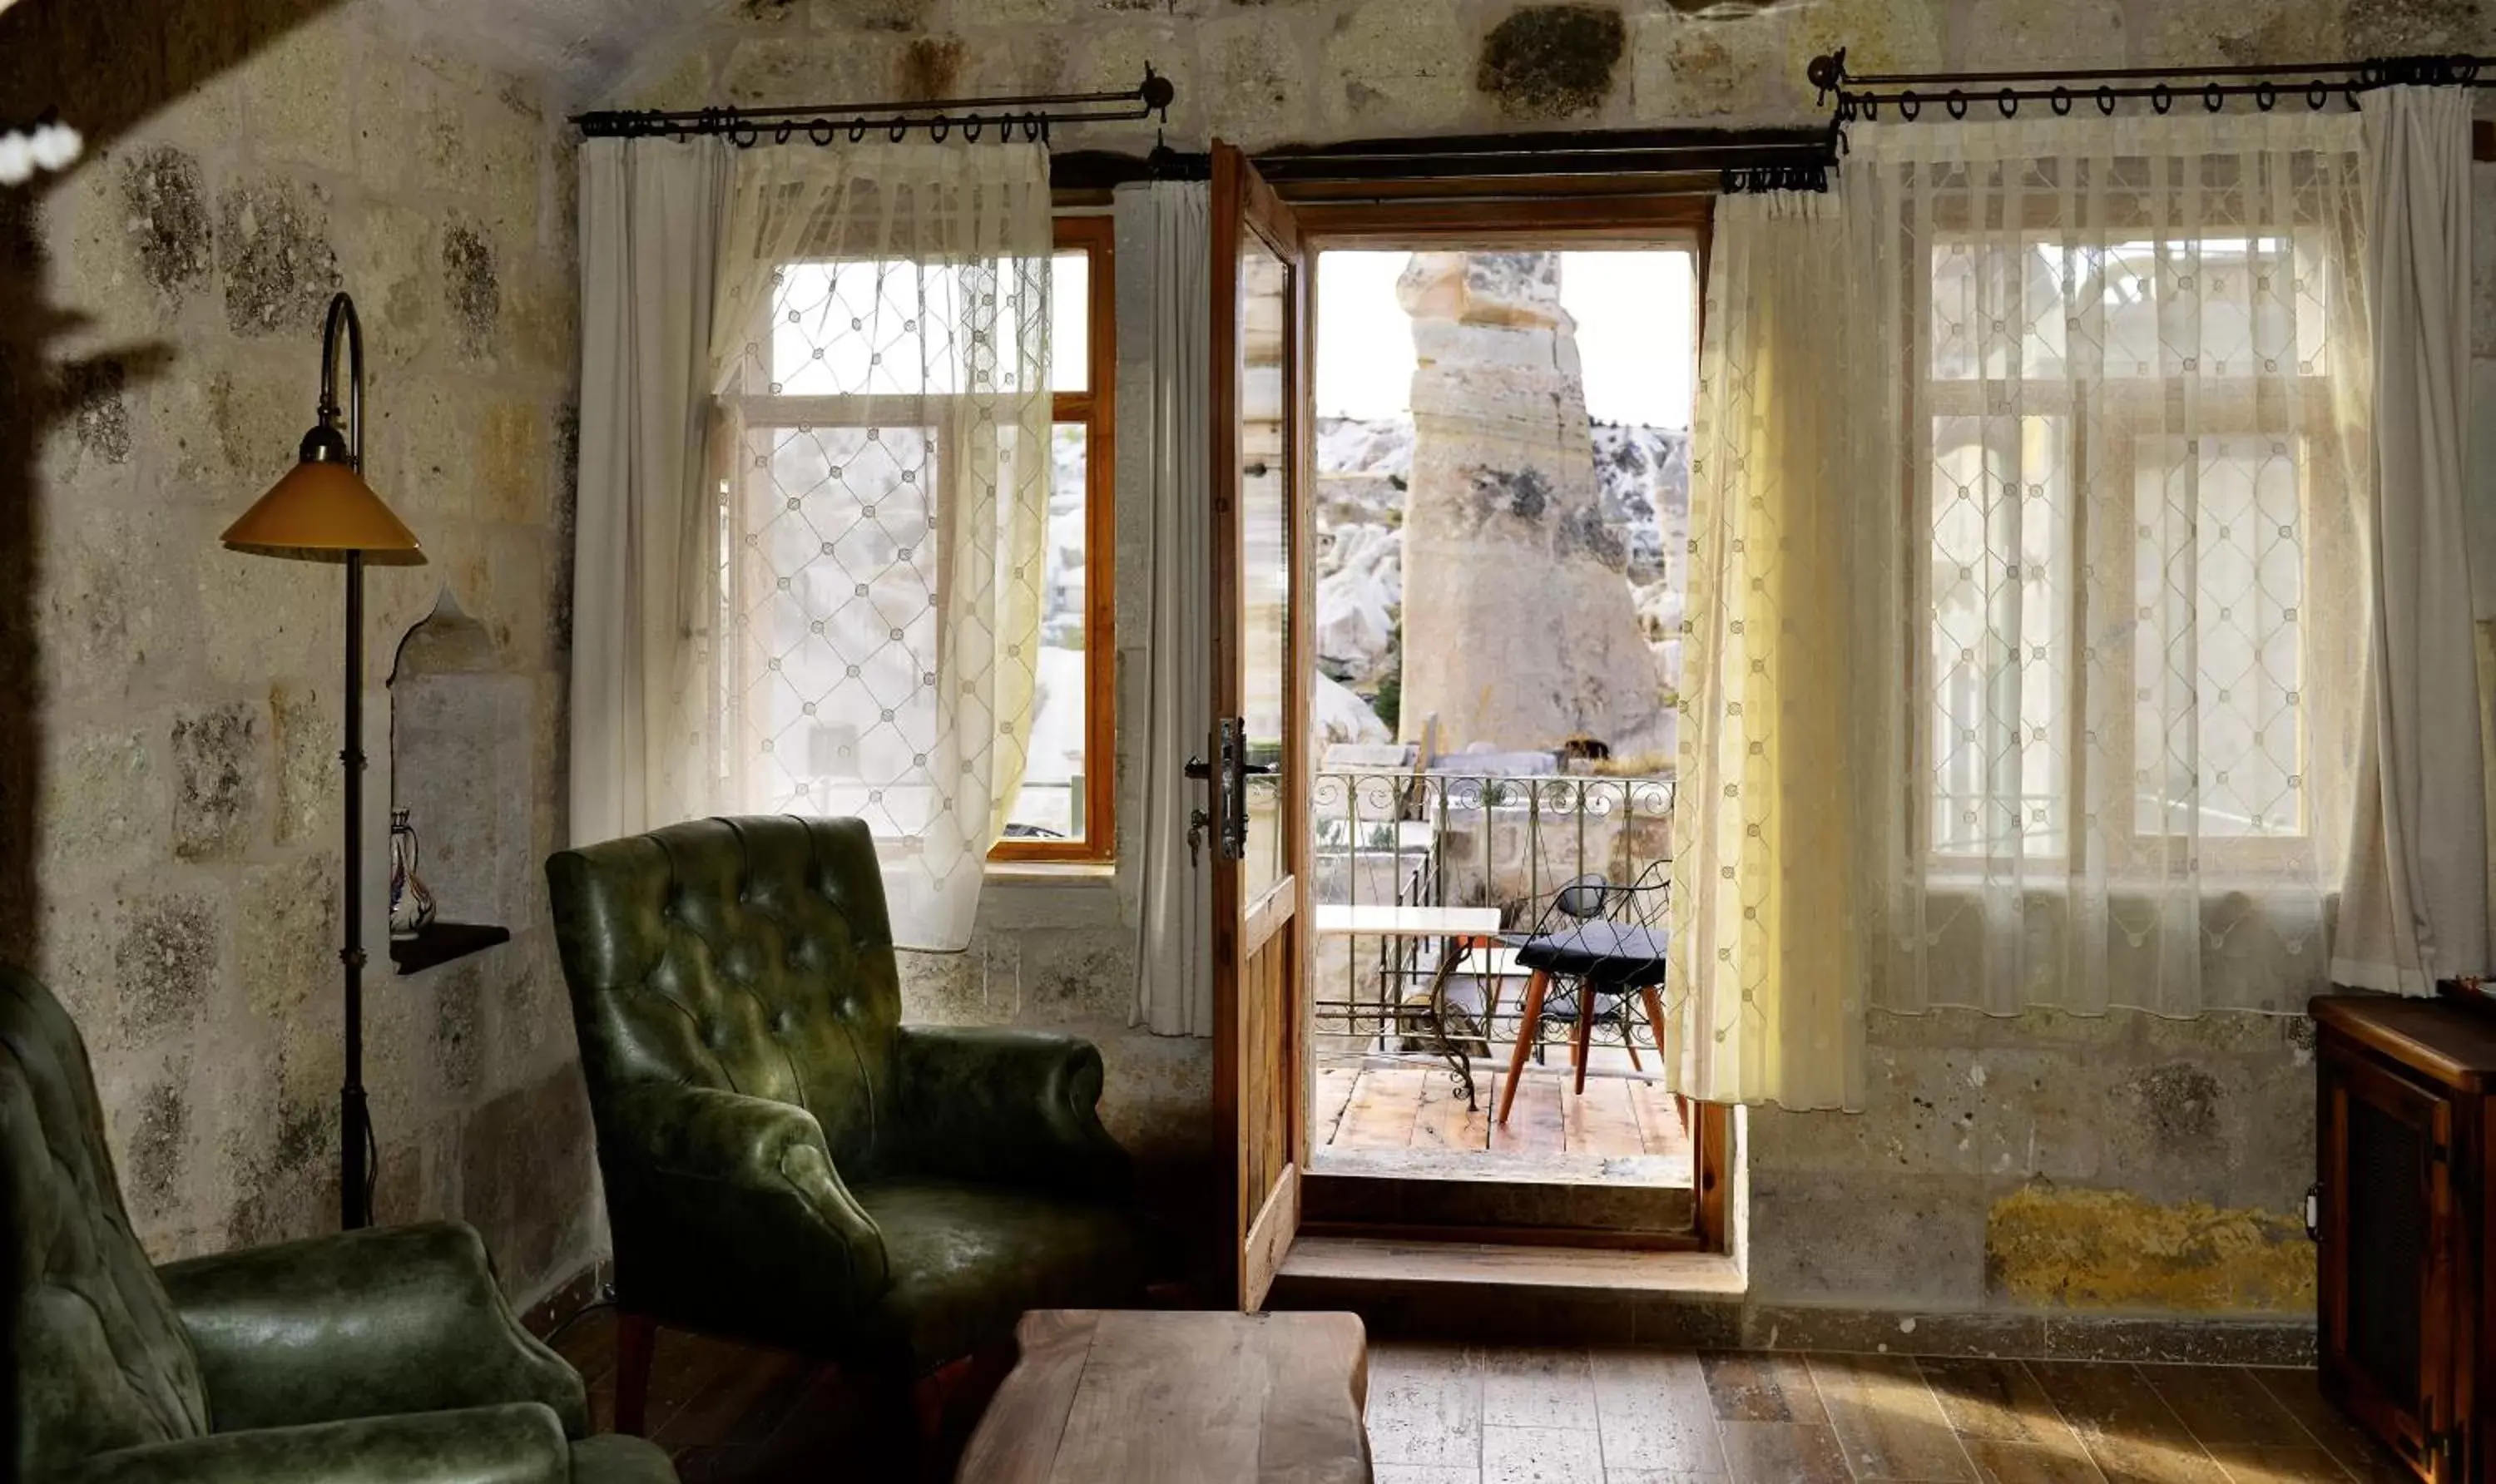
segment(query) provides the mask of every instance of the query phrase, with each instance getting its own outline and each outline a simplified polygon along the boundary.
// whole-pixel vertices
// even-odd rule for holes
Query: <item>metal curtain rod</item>
[[[1574,132],[1374,139],[1321,146],[1284,146],[1255,156],[1258,170],[1278,187],[1317,184],[1428,181],[1452,177],[1663,176],[1716,175],[1723,190],[1825,190],[1825,168],[1837,158],[1832,129],[1824,128],[1740,131],[1691,129]]]
[[[585,138],[724,137],[740,149],[767,142],[784,144],[802,139],[823,146],[844,139],[855,144],[878,133],[897,142],[915,130],[923,130],[940,141],[958,130],[966,141],[976,141],[992,133],[997,141],[1046,139],[1053,124],[1143,120],[1158,113],[1165,124],[1175,86],[1148,66],[1138,87],[1120,91],[764,108],[710,108],[698,110],[629,110],[589,112],[572,118]]]
[[[2231,98],[2251,97],[2260,110],[2268,112],[2282,100],[2299,101],[2319,111],[2338,97],[2354,109],[2361,93],[2391,85],[2496,87],[2496,59],[2466,54],[2408,56],[2270,67],[2131,68],[1914,74],[1849,74],[1842,49],[1812,60],[1806,71],[1823,106],[1835,99],[1834,124],[1878,119],[1883,107],[1895,107],[1901,119],[1913,121],[1936,105],[1951,119],[1963,119],[1972,106],[1990,104],[2005,117],[2015,116],[2022,103],[2044,102],[2058,117],[2086,103],[2110,115],[2118,99],[2148,99],[2156,112],[2167,113],[2179,101],[2198,102],[2208,111],[2219,111]]]

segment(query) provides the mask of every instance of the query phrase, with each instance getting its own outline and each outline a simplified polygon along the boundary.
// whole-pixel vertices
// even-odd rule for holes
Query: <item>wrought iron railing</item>
[[[1626,884],[1671,856],[1672,779],[1586,775],[1490,775],[1434,771],[1319,772],[1312,791],[1315,902],[1321,906],[1494,908],[1502,929],[1525,930],[1560,886],[1590,874]],[[1448,944],[1440,938],[1325,932],[1315,943],[1314,1030],[1321,1052],[1428,1056],[1436,1051],[1426,1014],[1429,989]],[[1443,1027],[1472,1056],[1508,1055],[1518,1033],[1523,978],[1503,955],[1477,949],[1452,974]],[[1609,1000],[1598,1006],[1597,1036],[1618,1046],[1637,1025],[1636,1048],[1654,1044],[1639,1015],[1614,1012]],[[1568,1037],[1568,1024],[1546,1014],[1537,1043],[1557,1046]]]

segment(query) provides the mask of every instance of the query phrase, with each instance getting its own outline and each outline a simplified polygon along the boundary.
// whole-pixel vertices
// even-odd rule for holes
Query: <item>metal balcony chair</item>
[[[1502,936],[1530,975],[1507,1079],[1500,1090],[1496,1122],[1505,1127],[1528,1056],[1535,1050],[1545,1020],[1562,1020],[1573,1025],[1574,1093],[1583,1095],[1596,1022],[1618,1022],[1635,1067],[1640,1067],[1628,1008],[1635,999],[1661,1056],[1665,1022],[1659,990],[1667,975],[1669,867],[1659,861],[1629,885],[1613,884],[1598,874],[1577,878],[1556,891],[1528,934]],[[1676,1112],[1687,1128],[1687,1101],[1675,1094]]]

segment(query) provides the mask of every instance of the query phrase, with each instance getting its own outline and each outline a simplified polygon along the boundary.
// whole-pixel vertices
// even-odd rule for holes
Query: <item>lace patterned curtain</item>
[[[2044,1005],[2089,1015],[2124,1005],[2178,1017],[2219,1007],[2294,1012],[2326,982],[2335,882],[2349,835],[2366,629],[2369,341],[2364,299],[2364,139],[2355,115],[2278,113],[1858,127],[1842,176],[1847,208],[1868,232],[1869,308],[1888,342],[1853,381],[1887,387],[1899,479],[1867,480],[1863,498],[1898,501],[1904,625],[1892,664],[1906,705],[1882,761],[1890,884],[1874,1003],[1906,1011],[1960,1005],[2002,1015]]]
[[[1862,1105],[1862,1007],[1881,807],[1863,765],[1884,733],[1883,641],[1894,622],[1892,518],[1863,455],[1880,435],[1880,381],[1862,376],[1865,322],[1854,283],[1851,223],[1833,196],[1728,196],[1717,204],[1694,430],[1674,833],[1669,1035],[1676,1090],[1709,1101],[1774,1102],[1794,1110]]]
[[[991,142],[756,149],[738,157],[713,318],[712,358],[720,396],[709,441],[719,496],[717,585],[707,612],[691,627],[706,642],[708,727],[695,729],[691,761],[723,811],[860,816],[875,829],[898,945],[951,951],[968,944],[987,852],[1002,832],[1023,772],[1039,653],[1051,457],[1048,355],[1052,225],[1045,149]]]

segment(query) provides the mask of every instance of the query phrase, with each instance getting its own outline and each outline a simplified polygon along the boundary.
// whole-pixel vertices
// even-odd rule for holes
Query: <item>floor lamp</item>
[[[342,751],[345,815],[342,902],[345,1071],[341,1093],[341,1221],[349,1229],[371,1224],[373,1149],[361,1072],[361,982],[365,957],[361,943],[362,798],[363,572],[365,564],[417,565],[426,561],[415,537],[363,479],[364,372],[360,325],[352,299],[342,292],[331,300],[323,332],[321,386],[317,424],[301,440],[297,463],[222,535],[229,549],[297,560],[343,562],[346,575],[345,693]],[[337,379],[342,339],[347,358],[346,432],[341,433]]]

